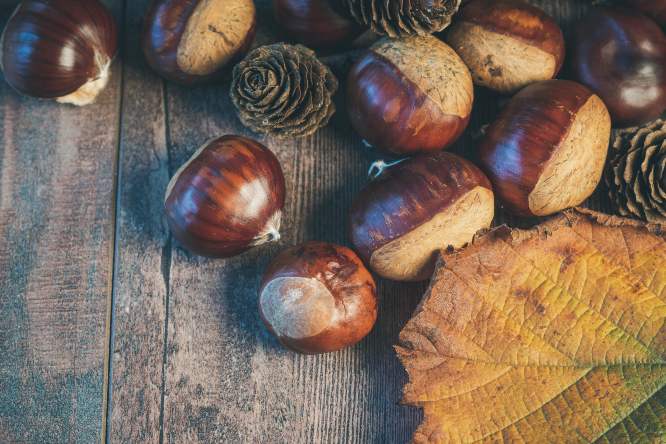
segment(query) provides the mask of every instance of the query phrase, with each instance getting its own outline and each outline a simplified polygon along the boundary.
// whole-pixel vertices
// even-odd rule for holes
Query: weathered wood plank
[[[112,274],[114,178],[119,111],[120,63],[115,62],[110,84],[96,104],[81,108],[21,97],[2,81],[0,87],[0,259],[0,442],[100,442],[103,425],[107,339],[107,317]],[[106,2],[119,19],[122,0]],[[13,9],[3,2],[3,24]]]
[[[149,1],[127,2],[122,44],[124,49],[123,110],[121,121],[118,191],[116,272],[114,278],[113,342],[109,438],[111,442],[159,442],[161,422],[162,374],[170,248],[167,228],[162,219],[163,193],[169,179],[164,104],[164,83],[147,67],[140,46],[140,39],[142,17]]]

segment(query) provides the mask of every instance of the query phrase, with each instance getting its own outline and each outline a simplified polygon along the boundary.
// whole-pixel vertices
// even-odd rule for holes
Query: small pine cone
[[[234,67],[230,95],[232,101],[236,108],[240,119],[245,126],[259,133],[269,134],[282,138],[307,136],[326,125],[336,110],[331,98],[338,88],[338,82],[329,68],[318,60],[313,51],[303,46],[279,43],[260,47],[250,52],[246,58]]]
[[[363,26],[370,27],[375,33],[388,36],[392,38],[414,35],[423,35],[444,30],[451,22],[451,18],[459,9],[462,0],[344,0],[352,17]]]
[[[619,213],[624,216],[631,216],[655,223],[666,224],[666,123],[662,120],[657,120],[645,126],[624,130],[619,132],[614,139],[605,176],[610,198],[616,206]]]

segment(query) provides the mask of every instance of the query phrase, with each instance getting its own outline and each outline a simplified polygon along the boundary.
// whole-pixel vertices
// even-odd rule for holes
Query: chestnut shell
[[[614,125],[623,127],[637,125],[657,118],[666,108],[666,36],[654,21],[642,14],[623,8],[605,7],[594,9],[576,25],[573,39],[571,64],[574,78],[590,88],[604,100],[611,114]]]
[[[148,63],[152,69],[168,80],[187,85],[207,82],[220,77],[237,62],[241,60],[252,44],[256,31],[256,19],[254,19],[251,27],[247,33],[234,57],[227,61],[223,66],[207,75],[197,75],[184,72],[178,65],[178,49],[189,20],[202,0],[153,0],[145,15],[142,34],[142,47]]]
[[[491,182],[480,169],[468,160],[448,152],[437,152],[413,157],[387,169],[377,179],[370,182],[357,196],[352,205],[349,215],[349,233],[354,247],[366,264],[370,264],[373,253],[382,247],[410,232],[431,219],[468,192],[478,186],[492,190]],[[417,280],[425,279],[429,276],[420,276]]]
[[[348,74],[346,95],[349,118],[354,129],[366,142],[379,149],[398,154],[428,153],[444,149],[454,143],[465,130],[469,122],[474,94],[471,74],[462,60],[448,45],[432,36],[419,37],[408,37],[398,40],[382,39],[371,47],[353,66]],[[389,60],[386,54],[391,54],[393,60]]]
[[[502,93],[512,93],[532,82],[554,78],[562,67],[565,57],[565,44],[563,34],[556,21],[542,10],[521,0],[472,0],[464,5],[459,13],[453,26],[448,31],[447,40],[469,66],[476,83]],[[468,26],[478,27],[483,31],[471,33]],[[546,66],[546,58],[552,58],[553,66]],[[491,52],[493,47],[498,52]],[[497,40],[490,43],[488,39]]]
[[[16,90],[27,95],[42,98],[60,98],[75,92],[86,83],[99,77],[104,66],[99,65],[111,62],[117,51],[117,28],[113,17],[106,7],[98,0],[79,1],[65,0],[24,0],[17,8],[5,27],[0,44],[0,63],[6,81]]]
[[[339,11],[340,7],[339,2],[335,0],[273,0],[273,7],[276,20],[291,38],[309,47],[320,48],[327,48],[337,45],[343,45],[349,43],[363,32],[363,28],[354,21],[344,15]]]
[[[206,143],[192,157],[173,177],[165,195],[165,211],[167,220],[173,234],[184,247],[196,254],[214,257],[230,257],[241,253],[257,245],[279,239],[279,223],[285,200],[285,190],[284,177],[278,160],[270,150],[254,140],[241,136],[227,135]]]
[[[271,262],[264,275],[259,292],[259,304],[260,314],[267,328],[288,348],[303,353],[310,354],[335,351],[352,345],[360,341],[372,330],[377,318],[377,308],[376,285],[371,275],[356,254],[350,248],[323,242],[308,242],[284,250]],[[301,278],[318,280],[328,291],[333,299],[333,321],[314,336],[301,338],[288,337],[275,331],[269,320],[272,316],[265,314],[266,307],[263,303],[262,295],[267,285],[272,281],[281,278]]]
[[[661,26],[666,26],[666,0],[625,0],[624,3],[628,6],[634,8],[651,17]]]
[[[545,167],[555,152],[566,138],[578,112],[595,95],[586,87],[573,81],[563,80],[550,80],[536,83],[524,88],[510,100],[498,117],[489,127],[479,145],[479,163],[492,182],[495,193],[509,211],[520,216],[534,216],[528,198],[541,178]],[[608,133],[610,137],[610,125],[608,113],[604,110]],[[571,189],[560,189],[559,193],[572,193]],[[581,135],[585,137],[595,137],[588,131]],[[599,165],[599,178],[604,165]]]
[[[553,18],[540,9],[527,3],[523,0],[473,0],[466,4],[461,10],[456,20],[468,21],[482,26],[487,29],[500,34],[514,36],[534,45],[556,57],[558,61],[557,72],[561,67],[565,56],[563,36],[560,28]],[[532,20],[527,20],[530,16]]]

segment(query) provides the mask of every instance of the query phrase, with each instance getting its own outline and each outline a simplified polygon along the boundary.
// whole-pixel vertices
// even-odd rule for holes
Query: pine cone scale
[[[619,132],[614,139],[605,176],[610,198],[619,214],[643,219],[649,222],[666,224],[666,178],[664,174],[666,170],[666,123],[660,119],[642,127],[628,129]]]
[[[255,106],[262,107],[264,103],[270,103],[279,92],[281,80],[277,77],[273,71],[260,66],[243,74],[242,83],[243,87],[239,89],[239,97],[249,104],[255,104]]]
[[[663,204],[666,203],[666,154],[662,153],[660,161],[659,161],[656,169],[652,172],[652,176],[651,181],[656,184],[656,190],[654,194],[659,196],[659,202]]]

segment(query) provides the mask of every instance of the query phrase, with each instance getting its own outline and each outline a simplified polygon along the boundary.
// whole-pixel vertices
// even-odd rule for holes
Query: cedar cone
[[[665,224],[666,219],[666,123],[660,119],[644,126],[621,131],[615,136],[605,177],[609,190],[609,195],[620,215],[637,217],[649,222]]]
[[[376,33],[389,36],[393,38],[411,35],[422,35],[440,31],[446,28],[451,23],[451,17],[457,12],[462,0],[343,0],[354,19],[364,26],[369,27]]]
[[[313,51],[303,46],[279,43],[260,47],[250,52],[244,60],[234,67],[230,94],[232,102],[236,106],[240,120],[246,126],[256,132],[270,134],[280,138],[307,136],[326,125],[336,109],[331,99],[338,86],[338,82],[330,69],[316,58]]]

